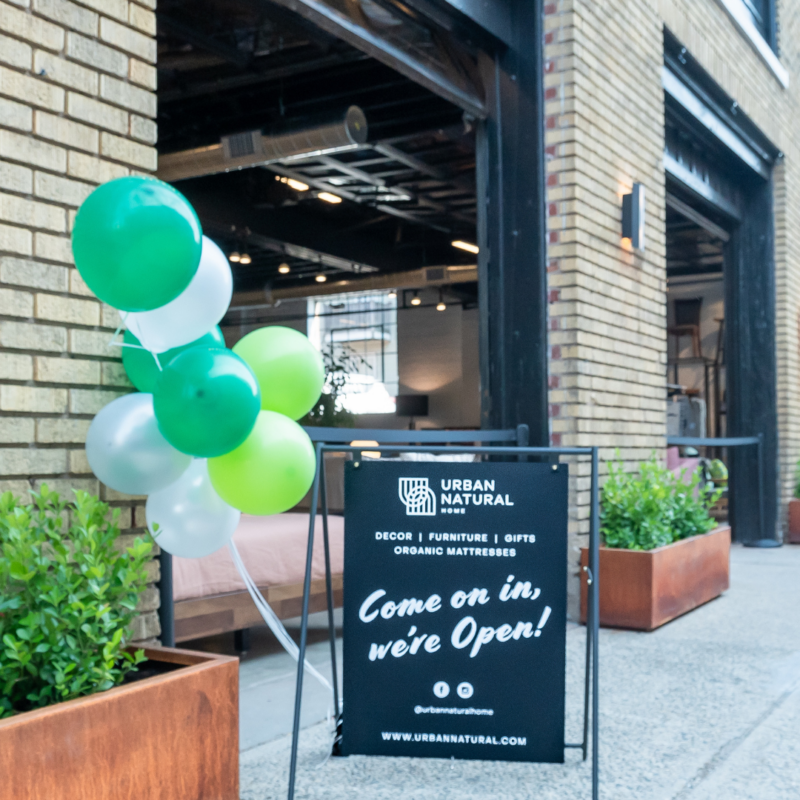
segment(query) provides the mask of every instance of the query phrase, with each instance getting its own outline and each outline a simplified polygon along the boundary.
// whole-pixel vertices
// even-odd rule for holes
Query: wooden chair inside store
[[[700,331],[701,313],[703,298],[697,298],[675,299],[674,304],[674,314],[675,324],[668,327],[668,335],[675,337],[675,347],[676,357],[680,352],[681,338],[690,336],[692,345],[692,358],[702,358]]]

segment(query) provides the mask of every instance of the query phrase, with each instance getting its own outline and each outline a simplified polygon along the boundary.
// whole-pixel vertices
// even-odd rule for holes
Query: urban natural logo
[[[429,486],[428,478],[399,478],[399,497],[405,506],[407,515],[414,516],[436,516],[436,495]]]

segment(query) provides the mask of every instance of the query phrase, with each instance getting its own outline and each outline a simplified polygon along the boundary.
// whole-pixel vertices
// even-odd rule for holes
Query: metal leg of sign
[[[334,615],[334,603],[330,562],[330,554],[328,524],[328,511],[324,454],[321,452],[320,471],[320,491],[322,502],[322,516],[326,585],[329,637],[330,642],[334,708],[334,722],[338,723],[339,713],[338,683],[336,649],[336,637]]]
[[[314,478],[309,516],[310,516],[306,566],[305,572],[298,662],[290,763],[288,794],[288,800],[293,800],[294,796],[302,696],[302,687],[303,681],[307,638],[308,618],[312,566],[313,548],[317,506],[319,501],[319,491],[322,462],[321,444],[316,445],[316,470]]]
[[[599,754],[598,750],[599,720],[599,681],[598,677],[599,621],[599,477],[598,447],[592,447],[592,456],[590,538],[590,549],[589,560],[593,583],[589,587],[591,599],[588,609],[591,632],[592,648],[591,658],[592,666],[592,800],[599,800]]]
[[[586,761],[588,754],[590,710],[591,686],[591,673],[592,634],[590,621],[592,617],[592,593],[588,590],[587,597],[586,651],[585,667],[584,702],[583,732],[582,745],[582,755],[583,761]]]

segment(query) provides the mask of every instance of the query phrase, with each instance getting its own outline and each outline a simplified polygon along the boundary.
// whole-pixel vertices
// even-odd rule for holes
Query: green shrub
[[[708,532],[717,524],[708,514],[708,510],[719,498],[722,490],[710,491],[702,484],[702,471],[699,467],[688,483],[675,476],[653,457],[650,461],[642,463],[638,474],[625,472],[621,463],[608,462],[609,475],[601,491],[601,533],[607,546],[617,548],[639,550],[650,550],[693,535]]]
[[[145,563],[153,545],[138,538],[125,552],[118,548],[118,509],[109,517],[109,506],[83,491],[75,491],[75,503],[66,503],[44,486],[27,506],[7,492],[0,496],[0,717],[64,701],[114,687],[145,658],[142,651],[132,654],[123,650],[137,603],[146,585]]]

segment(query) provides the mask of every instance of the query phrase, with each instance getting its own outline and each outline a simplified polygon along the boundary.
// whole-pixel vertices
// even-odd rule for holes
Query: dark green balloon
[[[153,354],[146,350],[135,347],[122,347],[122,360],[126,373],[133,384],[139,391],[151,393],[154,391],[160,372]],[[215,326],[211,331],[193,342],[165,351],[157,356],[162,369],[177,355],[193,347],[225,347],[224,337],[219,326]],[[126,330],[122,339],[125,344],[140,345],[138,338]]]
[[[228,349],[195,347],[178,355],[163,369],[153,393],[155,414],[161,434],[178,450],[196,457],[209,458],[226,454],[243,443],[253,429],[260,411],[260,390],[254,374],[244,361]]]
[[[129,176],[113,180],[96,188],[80,207],[73,227],[72,246],[75,263],[83,279],[99,299],[118,309],[126,311],[147,311],[163,306],[184,291],[197,271],[202,251],[202,230],[195,211],[183,195],[168,184],[153,178]]]

